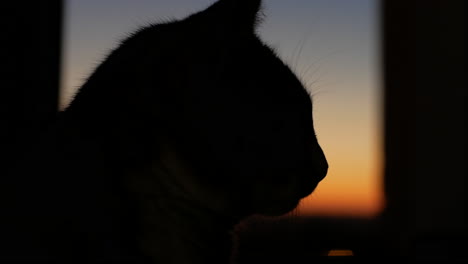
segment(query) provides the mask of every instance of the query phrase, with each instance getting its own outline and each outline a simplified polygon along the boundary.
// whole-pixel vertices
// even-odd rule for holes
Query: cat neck
[[[152,179],[146,182],[140,178],[140,184],[145,185],[139,187],[133,184],[138,190],[140,199],[140,219],[142,219],[141,247],[144,253],[152,258],[156,263],[230,263],[232,247],[232,239],[231,232],[240,220],[233,217],[229,217],[209,209],[182,195],[174,195],[177,186],[168,186],[164,180],[156,182]],[[153,168],[152,174],[157,173],[157,179],[163,179],[168,176],[165,170]]]
[[[232,248],[232,242],[230,233],[234,226],[223,222],[223,220],[213,216],[197,212],[182,202],[170,201],[161,201],[164,205],[155,201],[146,205],[146,211],[153,211],[154,215],[148,214],[143,221],[144,235],[141,242],[141,246],[144,253],[152,258],[157,263],[230,263],[231,252]],[[168,206],[172,207],[170,209],[166,208]]]

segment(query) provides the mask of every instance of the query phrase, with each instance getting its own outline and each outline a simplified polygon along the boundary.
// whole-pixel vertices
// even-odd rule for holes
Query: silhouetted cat
[[[231,244],[230,233],[234,225],[247,216],[254,214],[281,215],[295,208],[299,201],[311,193],[326,174],[328,165],[314,135],[311,99],[301,83],[291,71],[255,33],[261,0],[220,0],[207,9],[182,20],[145,27],[123,41],[95,71],[81,88],[69,107],[57,117],[57,122],[46,133],[24,160],[20,161],[6,184],[2,186],[4,221],[2,225],[2,258],[72,260],[82,263],[98,261],[120,261],[166,263],[229,263]]]

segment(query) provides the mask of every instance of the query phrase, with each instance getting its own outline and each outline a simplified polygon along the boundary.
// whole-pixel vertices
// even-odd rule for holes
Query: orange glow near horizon
[[[325,179],[317,188],[315,192],[311,195],[302,200],[298,208],[298,214],[308,216],[341,216],[364,217],[372,217],[379,213],[383,206],[383,199],[382,194],[378,185],[367,183],[369,182],[346,183],[346,187],[340,182],[336,172],[331,170],[328,176],[329,180]],[[368,175],[369,181],[373,182],[373,178],[378,178],[380,175]],[[337,178],[338,180],[333,180],[333,177]]]
[[[300,215],[311,216],[339,216],[362,217],[372,217],[377,215],[382,209],[384,205],[382,176],[383,170],[382,153],[379,142],[376,142],[380,135],[376,135],[374,142],[357,141],[353,142],[356,148],[355,153],[347,155],[341,154],[343,145],[329,145],[328,151],[324,148],[329,164],[329,170],[326,178],[322,181],[311,195],[303,199],[298,207],[297,213]],[[322,146],[327,146],[328,140],[323,140]],[[362,148],[368,143],[368,148]]]

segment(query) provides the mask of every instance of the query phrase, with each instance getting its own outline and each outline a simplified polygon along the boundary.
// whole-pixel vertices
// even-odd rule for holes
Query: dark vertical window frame
[[[386,165],[385,172],[385,193],[387,204],[383,218],[385,237],[393,255],[404,256],[421,260],[468,260],[462,247],[467,243],[466,184],[467,165],[466,146],[466,100],[467,96],[466,73],[466,1],[461,0],[441,1],[435,0],[421,1],[383,0],[384,62],[385,104],[384,108]]]
[[[63,10],[63,0],[49,0],[47,1],[6,1],[2,10],[2,15],[0,19],[2,26],[2,39],[0,43],[1,63],[0,112],[1,124],[0,134],[1,156],[0,161],[3,168],[11,162],[15,152],[20,151],[23,146],[54,118],[58,109],[58,104],[62,34]]]

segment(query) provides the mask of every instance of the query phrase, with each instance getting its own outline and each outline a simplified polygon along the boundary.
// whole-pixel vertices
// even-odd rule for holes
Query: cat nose
[[[320,164],[317,169],[318,181],[322,181],[326,176],[329,168],[328,163],[324,155],[322,162],[321,160]]]
[[[314,153],[314,167],[317,178],[317,179],[319,182],[325,178],[327,174],[329,166],[323,151],[319,146]]]

